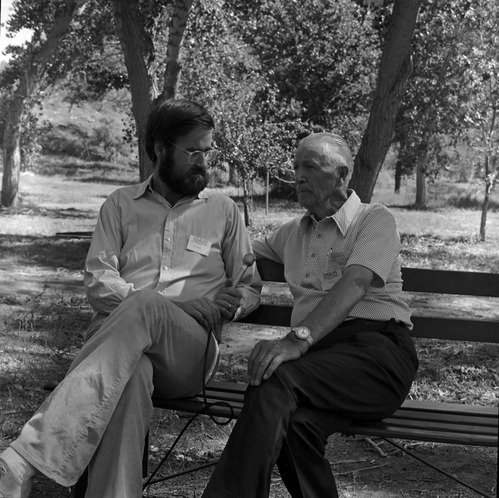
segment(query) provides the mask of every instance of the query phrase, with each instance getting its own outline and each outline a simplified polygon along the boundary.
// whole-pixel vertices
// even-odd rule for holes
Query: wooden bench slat
[[[458,444],[471,444],[479,446],[495,446],[497,442],[498,407],[455,404],[430,401],[407,400],[395,414],[380,421],[355,422],[345,433],[352,435],[356,434],[388,437],[392,437]],[[205,388],[207,404],[224,401],[233,406],[233,414],[227,405],[217,404],[206,410],[202,394],[189,399],[169,399],[153,396],[153,404],[157,407],[190,412],[204,411],[220,417],[238,417],[243,405],[246,384],[238,384],[221,381],[211,381]]]
[[[449,415],[444,413],[420,411],[408,411],[401,409],[396,414],[396,419],[402,421],[399,423],[411,422],[416,423],[439,423],[444,419],[447,424],[462,425],[460,424],[470,425],[474,425],[485,428],[497,428],[497,420],[492,417],[486,416],[458,415]]]
[[[491,273],[468,271],[440,270],[402,267],[402,275],[404,283],[404,290],[416,292],[428,292],[440,294],[458,294],[474,296],[482,296],[499,297],[499,274],[495,273]],[[265,260],[257,260],[257,264],[260,275],[264,281],[279,282],[285,282],[283,265]]]
[[[497,419],[499,411],[499,407],[491,406],[485,406],[456,403],[441,402],[424,400],[412,400],[408,399],[403,404],[403,408],[406,410],[423,410],[427,412],[450,413],[448,414],[457,413],[463,413],[465,414],[474,413]]]
[[[397,427],[392,427],[368,425],[364,426],[360,425],[354,425],[344,432],[348,435],[359,435],[374,436],[392,438],[408,439],[422,441],[442,443],[480,446],[489,447],[497,447],[497,435],[489,436],[483,435],[465,434],[461,433],[457,434],[449,432],[440,432],[432,430],[428,431],[424,427],[416,429],[409,429]]]
[[[439,270],[402,267],[402,273],[404,290],[416,292],[429,292],[439,294],[459,294],[473,296],[482,296],[499,297],[499,274],[470,271]]]
[[[455,319],[436,317],[428,317],[412,316],[411,319],[414,325],[411,336],[415,337],[476,342],[482,342],[499,343],[499,322],[485,320],[481,321],[477,320]]]
[[[403,428],[409,428],[440,431],[456,433],[466,433],[470,432],[476,434],[490,435],[491,436],[497,435],[497,429],[493,426],[480,423],[476,424],[463,418],[459,421],[448,422],[444,419],[439,420],[434,418],[425,420],[417,419],[406,419],[395,414],[382,420],[382,423],[387,426]]]
[[[467,319],[455,319],[436,317],[421,316],[413,315],[411,319],[413,321],[414,327],[411,332],[411,336],[415,337],[476,342],[482,342],[499,343],[499,322],[496,321]],[[291,314],[291,308],[284,306],[268,304],[263,304],[247,316],[242,318],[239,322],[275,326],[289,325]]]

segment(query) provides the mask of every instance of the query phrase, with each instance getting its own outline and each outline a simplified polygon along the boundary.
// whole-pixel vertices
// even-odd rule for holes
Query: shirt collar
[[[137,199],[144,195],[148,191],[152,193],[153,191],[152,185],[152,181],[153,175],[152,175],[137,186],[137,191],[133,199]],[[185,200],[191,200],[195,198],[204,199],[208,199],[213,196],[213,192],[206,188],[197,195],[192,197],[186,197],[180,200],[183,202],[185,198]]]
[[[347,199],[337,212],[332,215],[325,218],[334,222],[337,226],[343,236],[346,237],[347,232],[355,217],[361,203],[360,199],[354,191],[350,189],[347,190],[348,197]],[[308,210],[302,218],[300,224],[300,233],[303,235],[308,225],[311,223],[316,227],[319,222]]]
[[[136,193],[133,198],[134,200],[139,198],[145,194],[147,190],[148,191],[152,192],[152,179],[153,175],[151,175],[143,182],[139,184],[138,184]]]

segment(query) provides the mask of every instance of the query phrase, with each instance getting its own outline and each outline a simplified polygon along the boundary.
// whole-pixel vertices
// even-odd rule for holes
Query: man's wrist
[[[293,329],[283,338],[286,340],[294,344],[300,351],[302,356],[308,351],[310,347],[310,343],[308,341],[300,339],[297,337]]]

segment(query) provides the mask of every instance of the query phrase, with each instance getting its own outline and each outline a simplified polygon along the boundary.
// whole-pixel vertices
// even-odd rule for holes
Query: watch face
[[[310,337],[310,330],[304,327],[299,327],[295,329],[295,334],[299,339],[306,340]]]

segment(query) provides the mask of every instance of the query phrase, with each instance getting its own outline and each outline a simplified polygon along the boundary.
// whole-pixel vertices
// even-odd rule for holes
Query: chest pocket
[[[335,252],[329,252],[327,256],[321,276],[321,283],[323,291],[327,291],[331,289],[334,285],[342,276],[349,256],[343,253]]]

